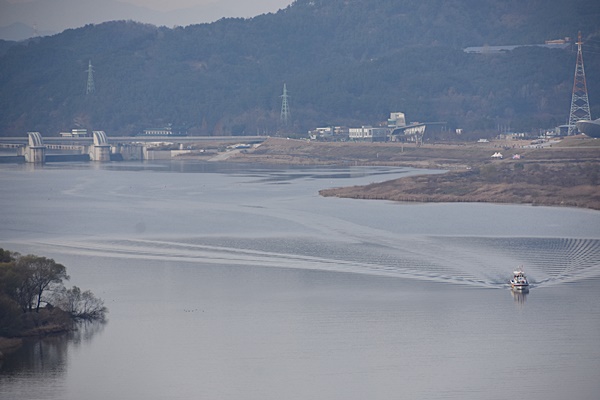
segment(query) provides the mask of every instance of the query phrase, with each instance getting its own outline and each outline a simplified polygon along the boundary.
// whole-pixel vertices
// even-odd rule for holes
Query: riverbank
[[[30,254],[26,255],[0,248],[0,281],[6,282],[0,288],[0,359],[5,353],[15,351],[22,345],[22,339],[30,337],[34,338],[67,333],[76,328],[76,322],[80,320],[104,320],[107,309],[101,299],[97,298],[89,291],[82,292],[76,285],[69,289],[64,287],[63,280],[69,280],[65,266],[51,259]],[[33,288],[26,292],[18,288]],[[51,300],[55,305],[49,304]]]
[[[0,361],[7,355],[12,353],[16,351],[21,347],[23,343],[23,339],[19,338],[12,338],[0,337]]]
[[[386,182],[361,186],[326,189],[319,192],[322,196],[328,197],[333,196],[346,198],[387,200],[409,202],[484,202],[579,207],[600,210],[600,190],[598,184],[591,184],[590,172],[586,168],[599,168],[600,166],[563,166],[559,168],[555,166],[523,165],[519,169],[512,166],[487,166],[468,171],[450,172],[440,175],[424,175],[404,178]]]
[[[59,321],[61,322],[48,323],[42,326],[18,333],[13,337],[4,337],[0,336],[0,361],[6,356],[18,350],[22,345],[25,338],[41,338],[54,335],[62,335],[74,331],[75,321]]]
[[[324,143],[271,138],[253,150],[232,155],[228,161],[270,163],[293,165],[382,165],[449,170],[447,174],[414,176],[370,185],[328,189],[320,191],[320,195],[350,198],[424,202],[486,202],[578,207],[600,210],[600,141],[582,136],[565,138],[559,142],[537,146],[524,141],[448,144],[428,144],[418,147],[413,144],[389,143]],[[502,154],[503,159],[492,159],[492,155],[497,152]]]
[[[298,165],[356,165],[371,166],[375,165],[406,166],[421,168],[445,168],[449,169],[466,168],[469,162],[482,162],[488,158],[489,150],[482,147],[458,145],[427,145],[418,147],[414,144],[390,143],[344,142],[317,142],[302,140],[275,138],[270,138],[262,144],[252,149],[230,156],[227,161],[273,164]]]

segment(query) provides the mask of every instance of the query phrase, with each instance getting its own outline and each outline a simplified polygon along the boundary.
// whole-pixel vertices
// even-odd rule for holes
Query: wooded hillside
[[[336,125],[357,126],[385,121],[390,112],[403,111],[411,121],[447,121],[450,128],[484,131],[502,126],[518,131],[529,131],[567,123],[576,57],[573,47],[561,50],[525,46],[503,54],[467,54],[462,50],[467,46],[534,44],[584,33],[584,57],[592,116],[600,116],[600,2],[588,0],[556,1],[388,0],[297,0],[285,10],[249,19],[223,19],[214,23],[168,28],[123,21],[86,26],[26,42],[0,45],[0,136],[19,136],[34,130],[50,137],[73,127],[105,131],[110,135],[135,135],[144,129],[167,126],[196,135],[302,133],[317,126]],[[290,93],[291,127],[279,127],[282,88],[285,82]],[[95,94],[86,95],[87,69],[90,59],[94,67]]]

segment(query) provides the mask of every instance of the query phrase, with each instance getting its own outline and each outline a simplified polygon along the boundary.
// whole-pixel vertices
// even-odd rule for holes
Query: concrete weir
[[[89,155],[91,161],[96,161],[105,162],[110,160],[111,147],[108,143],[107,137],[104,131],[93,131],[93,145],[89,149]]]
[[[91,161],[106,162],[111,161],[111,147],[104,131],[93,131],[93,143],[89,144],[45,144],[42,135],[38,132],[28,132],[28,140],[26,145],[16,145],[18,156],[24,157],[26,163],[43,164],[49,161],[80,161],[84,158]],[[53,150],[58,150],[63,149],[71,151],[76,150],[81,151],[81,154],[69,155],[50,155],[46,153],[49,148]]]
[[[41,164],[45,162],[46,151],[46,147],[43,142],[42,135],[38,132],[28,132],[28,145],[26,146],[24,154],[26,162],[32,163]]]
[[[257,136],[196,137],[192,136],[162,137],[158,136],[142,137],[138,136],[118,137],[111,137],[112,145],[108,141],[108,137],[104,131],[93,131],[92,137],[82,136],[48,137],[44,140],[40,132],[28,132],[28,137],[0,137],[0,149],[16,149],[16,155],[0,156],[0,163],[28,163],[43,164],[47,162],[79,162],[88,161],[99,162],[122,161],[165,160],[172,159],[180,155],[192,152],[191,145],[203,142],[213,147],[222,145],[226,143],[250,143],[246,146],[258,143],[262,143],[267,137]],[[157,144],[178,145],[179,150],[159,150]],[[226,156],[219,156],[219,160],[224,159],[233,153],[228,152]]]

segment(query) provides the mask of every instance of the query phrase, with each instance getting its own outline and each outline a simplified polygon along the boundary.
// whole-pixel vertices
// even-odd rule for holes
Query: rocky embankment
[[[427,145],[419,147],[410,144],[388,143],[317,143],[300,140],[270,139],[254,150],[235,155],[230,161],[310,165],[383,165],[443,169],[449,170],[447,174],[414,176],[371,185],[328,189],[320,191],[320,195],[364,199],[374,199],[421,202],[487,202],[579,207],[600,210],[600,141],[584,137],[572,137],[552,145],[528,147],[529,143],[513,142],[477,144]],[[504,159],[492,159],[490,155],[501,151]]]

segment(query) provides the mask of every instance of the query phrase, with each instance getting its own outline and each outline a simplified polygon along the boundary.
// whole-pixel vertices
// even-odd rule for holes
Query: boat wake
[[[54,254],[67,254],[91,257],[113,257],[123,259],[135,259],[203,265],[232,265],[254,267],[291,268],[374,275],[423,280],[491,288],[507,288],[510,275],[516,266],[523,265],[532,287],[542,287],[600,278],[600,239],[518,238],[446,236],[412,236],[404,237],[339,240],[326,241],[303,237],[210,237],[83,240],[79,241],[47,240],[34,244]]]

